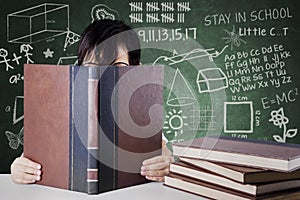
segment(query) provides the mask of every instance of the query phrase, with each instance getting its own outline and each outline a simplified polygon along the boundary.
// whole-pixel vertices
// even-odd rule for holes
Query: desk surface
[[[122,200],[161,200],[159,199],[165,200],[169,199],[176,200],[181,200],[185,199],[192,200],[202,200],[206,199],[195,195],[185,192],[164,186],[160,183],[154,182],[135,186],[126,188],[104,193],[97,195],[88,195],[84,193],[77,192],[43,186],[35,184],[27,185],[21,185],[13,183],[9,175],[0,174],[0,199],[7,200],[13,200],[17,199],[28,200],[41,200],[39,199],[48,200],[75,200],[94,199],[109,200],[113,199]]]

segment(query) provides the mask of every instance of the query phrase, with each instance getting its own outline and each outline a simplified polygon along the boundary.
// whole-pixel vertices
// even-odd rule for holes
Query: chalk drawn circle
[[[170,128],[172,128],[174,130],[178,130],[182,128],[183,126],[183,120],[181,116],[177,115],[172,115],[174,116],[171,116],[169,120],[169,124]],[[179,121],[179,125],[176,125],[176,121],[178,123]]]

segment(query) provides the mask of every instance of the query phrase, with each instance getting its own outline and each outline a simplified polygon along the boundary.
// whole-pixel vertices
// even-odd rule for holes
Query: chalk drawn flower
[[[276,126],[279,126],[279,128],[283,128],[283,134],[282,138],[280,135],[273,135],[273,137],[277,142],[281,142],[285,143],[286,142],[286,138],[291,138],[295,137],[297,133],[297,129],[291,129],[287,130],[287,124],[289,123],[289,119],[284,115],[284,111],[283,108],[278,109],[280,110],[275,110],[271,112],[271,119],[269,119],[269,122],[274,122],[272,123]]]
[[[280,110],[275,111],[275,110],[271,112],[271,119],[269,119],[270,122],[274,122],[272,123],[276,126],[279,126],[279,128],[282,128],[282,126],[287,124],[289,123],[289,119],[288,118],[284,116],[284,112],[283,108],[278,109]]]

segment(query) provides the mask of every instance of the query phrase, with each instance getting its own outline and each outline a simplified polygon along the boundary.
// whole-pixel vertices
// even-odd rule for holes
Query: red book
[[[233,190],[244,193],[256,196],[259,196],[280,191],[297,188],[300,189],[300,180],[290,180],[275,182],[260,183],[246,184],[240,183],[219,175],[212,172],[208,171],[180,162],[176,163],[172,163],[170,167],[170,172],[177,174],[196,179],[197,180],[206,182],[210,184],[216,185]]]
[[[209,183],[184,176],[172,173],[165,177],[165,185],[170,187],[188,192],[213,199],[222,200],[256,200],[260,199],[269,200],[274,200],[299,199],[300,195],[299,190],[285,190],[287,191],[273,193],[260,196],[251,195],[240,192],[234,190],[219,186],[215,185]]]
[[[140,168],[144,160],[161,154],[162,126],[163,72],[163,68],[158,66],[100,67],[66,66],[26,64],[24,70],[24,155],[42,165],[42,180],[38,184],[94,194],[148,182],[140,173]]]
[[[275,170],[289,172],[300,168],[300,145],[280,143],[265,141],[241,139],[226,137],[204,137],[192,140],[174,144],[173,147],[173,154],[176,156],[193,158],[214,161],[225,163],[242,165]]]
[[[227,164],[208,161],[198,159],[184,158],[180,158],[180,161],[187,163],[187,164],[195,166],[200,168],[220,175],[232,180],[242,183],[260,183],[278,181],[300,179],[300,169],[288,173],[262,169],[237,165]]]

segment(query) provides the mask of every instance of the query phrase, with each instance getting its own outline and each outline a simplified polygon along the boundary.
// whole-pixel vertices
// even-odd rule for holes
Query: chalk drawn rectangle
[[[58,36],[65,33],[69,30],[69,6],[64,4],[55,4],[45,3],[43,4],[26,9],[15,12],[7,15],[7,41],[11,43],[29,43],[29,44],[50,38]]]
[[[245,101],[241,102],[224,102],[224,132],[227,133],[253,133],[253,119],[254,115],[253,110],[253,102],[249,101]]]

